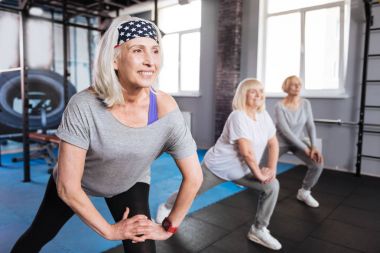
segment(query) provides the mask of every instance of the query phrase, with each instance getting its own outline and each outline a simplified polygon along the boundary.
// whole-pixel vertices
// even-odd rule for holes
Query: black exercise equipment
[[[48,129],[55,128],[59,125],[63,111],[65,107],[64,98],[63,77],[57,73],[45,70],[28,70],[29,100],[29,130],[34,131],[44,128]],[[13,129],[21,131],[23,125],[23,121],[20,85],[20,74],[17,70],[13,72],[7,72],[0,74],[0,127],[1,133],[6,133],[6,130]],[[77,92],[73,84],[69,83],[68,88],[69,97],[70,97]],[[43,120],[45,118],[47,124],[43,127]],[[42,112],[46,114],[46,116],[42,117]]]
[[[47,134],[47,120],[46,107],[43,103],[39,103],[39,107],[33,108],[40,111],[41,124],[42,128],[37,131],[39,132],[29,132],[29,139],[38,145],[35,150],[31,151],[30,154],[29,159],[43,159],[49,167],[48,171],[50,174],[53,170],[53,168],[58,161],[56,151],[60,142],[60,139],[54,134]],[[14,157],[11,162],[17,162],[24,161],[24,157]]]
[[[65,107],[64,98],[63,77],[57,73],[45,70],[28,70],[28,82],[29,88],[28,92],[29,100],[29,131],[35,131],[39,130],[42,134],[46,134],[47,130],[57,128],[59,124]],[[20,74],[17,70],[16,71],[0,73],[0,137],[4,136],[11,139],[22,140],[21,132],[23,127],[22,102],[20,88]],[[39,143],[40,147],[39,150],[30,153],[30,158],[43,158],[47,163],[51,168],[56,162],[56,156],[53,151],[57,144],[53,137],[40,139],[37,133],[29,133],[29,138],[34,141]],[[69,98],[77,92],[72,83],[68,83],[68,92]],[[13,161],[22,161],[24,158],[14,158]],[[13,133],[18,132],[21,134],[4,134],[9,132]]]

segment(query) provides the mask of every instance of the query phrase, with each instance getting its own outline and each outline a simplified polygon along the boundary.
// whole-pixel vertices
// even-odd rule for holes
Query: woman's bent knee
[[[278,193],[280,188],[280,184],[277,178],[274,179],[270,182],[266,184],[265,183],[265,188],[264,188],[266,193]]]

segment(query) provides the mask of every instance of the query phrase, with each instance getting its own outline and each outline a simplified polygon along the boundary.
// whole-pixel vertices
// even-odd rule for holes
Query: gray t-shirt
[[[137,182],[150,183],[150,165],[162,152],[168,152],[175,159],[181,159],[196,153],[196,145],[179,109],[177,108],[148,126],[136,128],[128,127],[116,119],[101,100],[92,92],[88,90],[84,90],[73,96],[67,106],[56,134],[60,139],[83,149],[87,150],[82,181],[82,187],[87,194],[95,196],[110,197],[128,190]]]
[[[315,125],[313,121],[313,116],[310,102],[306,99],[302,99],[299,107],[296,111],[285,107],[281,100],[275,105],[275,117],[277,130],[277,135],[279,142],[280,146],[291,146],[296,147],[304,151],[308,146],[306,143],[304,132],[306,130],[311,145],[314,146],[316,143],[316,132]]]

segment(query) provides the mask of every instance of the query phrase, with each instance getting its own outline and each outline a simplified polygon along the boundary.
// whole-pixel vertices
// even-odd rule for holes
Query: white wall
[[[216,66],[217,25],[219,0],[202,0],[202,26],[201,30],[200,75],[200,97],[174,97],[182,111],[187,111],[191,112],[191,127],[193,135],[199,148],[209,148],[214,144],[215,114],[214,93]]]

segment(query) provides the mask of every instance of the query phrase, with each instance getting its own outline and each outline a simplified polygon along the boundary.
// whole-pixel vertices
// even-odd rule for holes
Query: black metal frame
[[[361,94],[360,103],[360,112],[358,125],[359,127],[358,131],[357,150],[356,172],[356,176],[361,176],[361,168],[362,158],[380,159],[380,157],[376,156],[368,155],[363,154],[363,135],[367,133],[374,134],[379,134],[380,132],[378,129],[375,130],[367,128],[379,128],[380,124],[371,124],[365,123],[365,115],[366,109],[380,109],[380,106],[374,105],[366,105],[366,99],[367,85],[370,83],[375,83],[380,82],[380,80],[367,80],[367,71],[369,58],[374,57],[379,57],[380,54],[369,54],[370,35],[372,31],[379,31],[380,27],[376,28],[372,27],[373,23],[372,6],[380,3],[378,2],[373,2],[370,0],[363,0],[365,11],[366,22],[365,25],[364,55],[363,63],[362,78]]]

